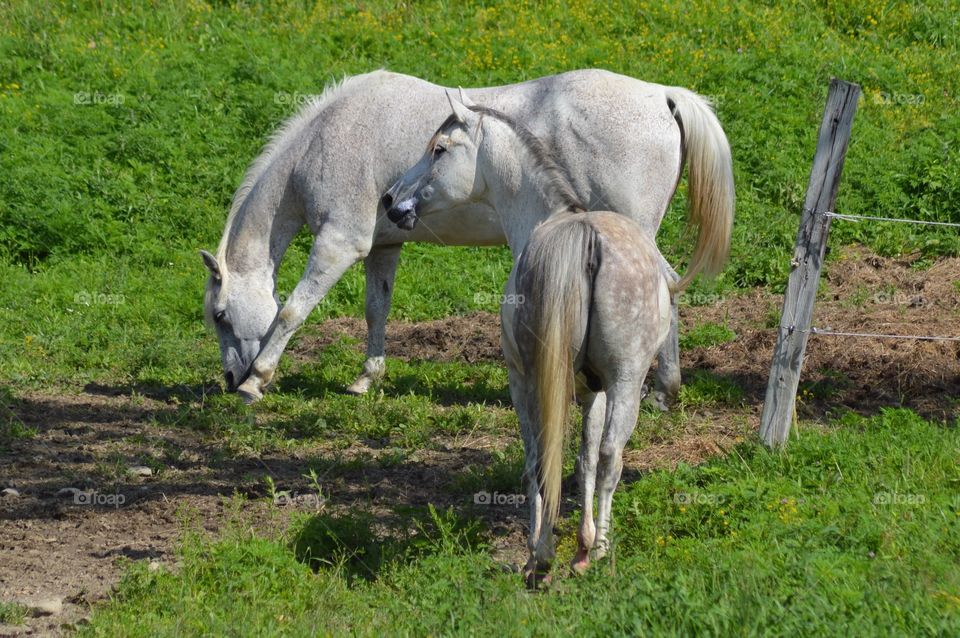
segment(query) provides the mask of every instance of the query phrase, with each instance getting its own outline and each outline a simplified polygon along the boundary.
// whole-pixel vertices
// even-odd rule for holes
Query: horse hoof
[[[552,575],[549,570],[548,566],[539,565],[535,568],[525,567],[523,571],[524,580],[527,588],[533,591],[549,586],[552,581]]]
[[[647,395],[644,400],[648,404],[663,412],[669,412],[669,402],[664,392],[655,391]]]
[[[356,379],[355,382],[346,388],[346,393],[353,395],[362,395],[367,393],[372,384],[372,380],[366,375],[362,375]]]
[[[598,560],[602,559],[607,555],[609,548],[609,542],[604,539],[596,543],[592,549],[591,549],[589,554],[590,560]]]
[[[263,394],[251,384],[245,383],[238,388],[237,392],[241,397],[246,405],[250,405],[262,399]]]

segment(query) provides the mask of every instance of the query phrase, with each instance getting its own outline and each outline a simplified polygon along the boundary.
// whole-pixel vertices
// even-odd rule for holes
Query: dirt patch
[[[960,390],[960,342],[879,339],[816,335],[809,338],[803,370],[799,410],[807,418],[820,418],[844,408],[868,414],[889,406],[909,407],[929,418],[948,420],[956,417]],[[826,268],[814,314],[814,326],[835,331],[903,335],[960,336],[960,259],[944,259],[927,269],[915,269],[911,259],[882,258],[860,247],[846,247]],[[733,341],[709,347],[681,350],[681,363],[686,375],[702,369],[727,377],[743,388],[751,404],[762,404],[782,305],[782,296],[756,291],[726,298],[710,305],[681,307],[682,331],[708,322],[727,326],[738,335]],[[387,356],[395,359],[451,362],[501,361],[499,316],[489,313],[475,314],[422,323],[391,321],[387,331]],[[344,337],[364,341],[365,322],[351,317],[326,321],[303,334],[294,349],[295,357],[308,358],[321,348]]]
[[[869,415],[883,407],[906,406],[929,418],[948,421],[957,417],[960,394],[960,342],[832,336],[823,334],[810,336],[805,356],[798,409],[803,417],[818,418],[845,408]],[[845,248],[838,259],[828,264],[814,312],[813,326],[839,332],[960,337],[960,259],[946,259],[925,270],[914,269],[909,260],[881,258],[861,248]],[[688,326],[705,322],[724,323],[738,335],[734,341],[712,347],[682,352],[683,367],[692,370],[707,369],[735,380],[747,393],[751,401],[762,404],[783,297],[754,292],[708,306],[681,309],[682,322]]]
[[[39,433],[32,438],[12,441],[0,454],[0,488],[14,487],[20,495],[0,498],[0,601],[62,598],[65,610],[59,616],[30,619],[26,628],[0,627],[0,633],[57,633],[88,614],[90,604],[106,596],[128,560],[150,560],[167,569],[176,569],[175,542],[186,525],[216,532],[239,512],[249,524],[274,534],[288,523],[289,511],[271,503],[262,479],[267,474],[281,487],[307,494],[306,468],[320,465],[322,485],[329,498],[323,511],[348,513],[358,507],[387,518],[397,505],[454,507],[486,522],[493,535],[492,550],[498,559],[516,563],[523,559],[526,514],[512,507],[471,509],[471,496],[451,488],[451,479],[468,467],[489,468],[503,449],[518,442],[515,434],[439,438],[432,449],[401,453],[369,443],[343,450],[334,445],[257,454],[225,455],[220,443],[173,419],[187,395],[175,387],[147,393],[91,386],[82,395],[22,393],[10,408],[15,417]],[[741,387],[746,407],[695,409],[684,417],[685,430],[645,438],[648,443],[626,451],[624,481],[636,480],[643,471],[697,462],[726,451],[757,426],[781,304],[777,295],[753,292],[702,306],[680,308],[684,331],[708,322],[725,325],[737,335],[730,342],[682,351],[682,363],[687,380],[703,370]],[[809,342],[799,409],[814,419],[843,408],[869,413],[890,405],[908,406],[931,418],[956,419],[960,384],[960,344],[814,336]],[[909,260],[884,259],[852,248],[829,264],[815,315],[815,325],[844,331],[942,335],[960,335],[960,259],[942,260],[928,270],[913,269]],[[468,362],[501,361],[497,315],[477,313],[426,323],[390,322],[387,356],[406,359]],[[337,319],[306,330],[292,350],[294,358],[311,359],[317,350],[346,336],[362,341],[366,327],[361,319]],[[63,488],[92,489],[102,496],[124,497],[122,503],[91,505],[59,493]],[[151,468],[151,476],[130,476],[125,470],[141,463]]]
[[[387,324],[386,353],[388,357],[409,361],[415,360],[456,361],[470,363],[501,360],[499,316],[491,313],[477,312],[462,316],[455,316],[433,321],[421,322],[392,321]],[[328,320],[303,334],[291,350],[293,356],[303,359],[310,359],[315,352],[345,336],[362,341],[366,339],[366,325],[364,319],[345,317]]]

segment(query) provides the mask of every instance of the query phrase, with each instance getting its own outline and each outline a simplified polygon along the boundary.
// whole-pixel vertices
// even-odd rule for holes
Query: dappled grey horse
[[[382,71],[349,78],[330,88],[285,123],[249,169],[235,194],[217,254],[202,253],[210,275],[205,292],[205,317],[216,328],[227,386],[253,401],[261,397],[291,336],[348,268],[363,258],[366,278],[367,360],[350,391],[363,392],[384,373],[384,335],[399,254],[404,241],[420,241],[456,245],[497,245],[508,242],[516,255],[533,225],[520,221],[527,229],[512,237],[489,206],[474,204],[441,213],[422,224],[407,216],[399,227],[384,217],[378,203],[381,193],[419,156],[423,142],[450,110],[442,87],[408,76]],[[689,165],[689,223],[699,227],[698,247],[706,236],[729,235],[733,212],[732,197],[713,197],[714,192],[733,193],[730,154],[724,133],[705,100],[686,90],[647,83],[604,71],[585,69],[513,85],[467,90],[471,98],[512,115],[524,114],[526,122],[567,167],[575,190],[588,207],[614,209],[638,221],[651,234],[655,233],[677,186],[685,157]],[[315,237],[304,274],[281,309],[274,289],[280,261],[293,237],[305,223]],[[655,393],[664,402],[680,388],[675,320],[672,335],[660,354]]]
[[[671,297],[700,272],[714,273],[727,255],[729,235],[708,236],[687,274],[675,284],[650,234],[634,221],[613,212],[587,212],[564,172],[541,141],[521,125],[495,110],[451,99],[452,114],[431,139],[420,161],[399,179],[385,197],[391,218],[424,217],[468,201],[481,201],[494,207],[507,230],[519,219],[530,220],[535,226],[508,280],[501,307],[502,342],[509,375],[511,397],[518,414],[525,450],[525,475],[530,506],[529,559],[524,572],[531,586],[547,575],[553,556],[553,528],[559,513],[562,455],[575,383],[578,374],[584,406],[582,442],[578,466],[583,511],[573,567],[578,573],[586,569],[591,559],[607,552],[612,498],[622,470],[622,451],[636,425],[644,378],[670,327]],[[598,480],[598,515],[595,523],[592,510]]]

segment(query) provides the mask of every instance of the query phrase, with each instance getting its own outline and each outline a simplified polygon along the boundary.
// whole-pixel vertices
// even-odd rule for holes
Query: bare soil
[[[88,615],[90,604],[108,596],[128,560],[150,560],[167,569],[176,569],[176,541],[185,528],[216,532],[238,515],[269,534],[284,529],[290,510],[271,504],[260,479],[269,473],[278,485],[305,492],[304,466],[317,459],[329,459],[337,469],[321,479],[331,498],[324,507],[334,512],[359,506],[373,513],[391,511],[392,505],[464,505],[448,490],[449,477],[468,465],[487,466],[497,451],[516,441],[512,436],[456,437],[443,440],[433,449],[414,452],[394,465],[375,462],[388,451],[362,444],[341,451],[332,447],[263,453],[225,453],[217,441],[193,429],[166,425],[182,400],[182,393],[144,395],[89,386],[83,393],[22,393],[0,418],[16,418],[39,432],[35,437],[13,441],[0,452],[0,488],[14,487],[20,495],[0,497],[0,601],[64,600],[62,614],[28,619],[25,627],[0,626],[0,634],[59,634]],[[892,340],[815,335],[808,344],[798,409],[805,418],[821,419],[846,408],[867,414],[889,406],[907,406],[930,418],[954,421],[960,401],[960,342]],[[690,426],[625,454],[627,481],[650,469],[697,462],[725,451],[757,427],[782,299],[759,290],[706,305],[680,307],[683,331],[707,322],[725,325],[737,335],[731,342],[682,351],[684,375],[701,370],[731,380],[744,390],[745,407],[712,409],[689,415]],[[847,249],[828,267],[813,323],[837,331],[916,335],[960,336],[960,259],[945,259],[926,270],[914,269],[909,259],[884,259],[860,249]],[[498,317],[487,312],[422,323],[390,322],[387,351],[389,357],[471,362],[500,360]],[[523,551],[525,514],[512,508],[489,508],[481,513],[494,534],[495,553],[506,560],[518,560]],[[346,335],[362,340],[365,329],[362,319],[330,320],[307,331],[290,351],[294,357],[305,358]],[[77,504],[73,494],[57,495],[63,488],[94,489],[123,503]],[[134,477],[125,470],[146,452],[160,460],[150,476]]]

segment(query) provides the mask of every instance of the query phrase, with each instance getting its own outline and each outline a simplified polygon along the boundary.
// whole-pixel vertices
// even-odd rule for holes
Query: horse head
[[[381,203],[390,220],[402,229],[413,230],[419,217],[455,206],[474,199],[483,191],[483,183],[477,168],[481,114],[470,109],[471,104],[462,92],[460,101],[447,92],[447,96],[452,112],[431,138],[424,153],[418,162],[403,174],[381,197]]]
[[[215,329],[219,342],[225,378],[228,390],[232,392],[245,380],[265,338],[276,318],[279,306],[271,284],[263,282],[263,273],[253,272],[228,272],[223,256],[219,259],[207,251],[201,251],[201,255],[210,274],[207,282],[204,301],[206,323]],[[267,281],[272,283],[272,274],[267,274]]]

